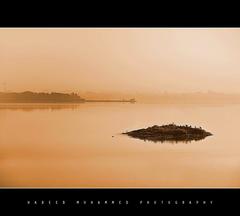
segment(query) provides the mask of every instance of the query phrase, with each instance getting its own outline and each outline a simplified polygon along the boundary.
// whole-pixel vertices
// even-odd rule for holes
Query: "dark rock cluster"
[[[186,125],[179,125],[179,126],[173,123],[171,124],[159,126],[157,125],[143,129],[133,130],[133,131],[122,133],[132,137],[137,138],[144,140],[148,140],[157,142],[158,141],[185,141],[200,140],[212,135],[211,133],[204,130],[200,127],[199,128]]]

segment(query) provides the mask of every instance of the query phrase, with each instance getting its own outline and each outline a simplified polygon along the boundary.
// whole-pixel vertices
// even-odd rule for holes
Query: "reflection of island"
[[[158,126],[156,125],[152,126],[145,129],[141,129],[123,133],[135,138],[138,138],[144,140],[148,140],[156,142],[159,141],[163,142],[164,141],[190,141],[195,140],[195,141],[203,139],[208,136],[209,136],[213,135],[211,133],[204,130],[200,127],[201,128],[192,127],[187,125],[183,126],[179,126],[174,124],[170,124],[166,125]]]
[[[74,93],[69,94],[65,93],[59,93],[55,92],[49,93],[37,93],[29,91],[18,93],[13,92],[9,93],[0,93],[0,103],[74,103],[95,102],[128,102],[132,103],[136,102],[135,99],[125,100],[89,100],[81,98],[78,94]]]

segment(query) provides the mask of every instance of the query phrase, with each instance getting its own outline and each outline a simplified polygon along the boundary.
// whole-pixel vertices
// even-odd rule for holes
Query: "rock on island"
[[[206,131],[200,127],[199,128],[190,126],[188,125],[177,125],[173,123],[172,124],[164,125],[160,126],[156,125],[147,128],[135,130],[128,132],[122,133],[132,137],[137,138],[144,140],[148,140],[157,142],[158,141],[185,141],[200,140],[212,135],[211,133]]]

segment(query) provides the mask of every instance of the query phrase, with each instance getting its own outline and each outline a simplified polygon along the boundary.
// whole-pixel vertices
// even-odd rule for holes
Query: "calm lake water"
[[[177,105],[113,103],[85,103],[76,105],[72,104],[0,104],[0,187],[6,187],[240,187],[240,105]],[[214,135],[199,141],[193,141],[189,143],[156,143],[132,138],[121,134],[122,132],[155,125],[172,123],[185,124],[202,127]]]

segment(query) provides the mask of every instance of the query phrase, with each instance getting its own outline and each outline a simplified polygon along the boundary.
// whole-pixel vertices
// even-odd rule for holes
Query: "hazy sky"
[[[167,28],[143,29],[87,29],[0,29],[0,91],[3,91],[5,82],[7,90],[14,91],[23,91],[27,90],[38,91],[89,91],[106,92],[110,91],[147,93],[164,91],[175,92],[213,91],[224,92],[240,92],[240,29],[171,29]]]

